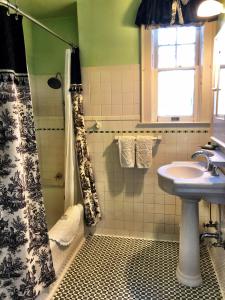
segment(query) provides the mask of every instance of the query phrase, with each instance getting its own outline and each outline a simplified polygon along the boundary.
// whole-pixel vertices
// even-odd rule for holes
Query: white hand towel
[[[147,136],[137,136],[136,143],[136,163],[138,168],[150,168],[152,164],[152,147],[153,145],[152,138]]]
[[[54,241],[61,246],[69,246],[73,240],[77,233],[79,228],[81,218],[83,217],[83,205],[79,204],[68,208],[64,215],[61,218],[53,227],[50,231],[49,236],[50,240]]]
[[[131,136],[122,136],[118,138],[119,150],[120,161],[121,167],[126,168],[134,168],[135,162],[135,137]]]

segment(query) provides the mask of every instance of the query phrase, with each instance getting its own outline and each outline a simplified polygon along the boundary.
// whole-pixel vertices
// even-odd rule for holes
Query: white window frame
[[[215,105],[214,108],[214,116],[218,119],[220,119],[225,120],[225,115],[223,114],[219,114],[218,111],[219,98],[220,92],[219,81],[220,83],[220,70],[225,69],[225,65],[220,65],[219,68],[217,77],[217,81],[215,83],[215,87],[213,88],[214,94],[215,92],[214,97],[214,102],[215,100],[214,105]]]
[[[214,50],[213,71],[213,80],[214,84],[213,88],[214,96],[214,119],[216,119],[225,120],[225,115],[221,114],[218,113],[218,105],[220,90],[219,84],[220,80],[220,71],[221,69],[225,69],[224,59],[223,58],[225,54],[224,38],[225,36],[225,26],[224,24],[216,36],[214,40]]]
[[[155,51],[154,46],[150,37],[152,36],[151,29],[146,30],[144,26],[141,27],[141,123],[196,123],[210,123],[212,119],[213,103],[212,80],[213,43],[216,32],[216,22],[205,23],[204,28],[197,30],[198,34],[198,43],[195,44],[199,48],[201,44],[201,49],[198,48],[196,52],[201,54],[196,58],[195,75],[195,88],[194,113],[192,117],[180,117],[179,121],[171,121],[171,117],[166,118],[166,117],[158,118],[157,113],[158,106],[157,103],[157,75],[158,71],[154,65],[154,59]],[[204,38],[202,37],[204,32]]]

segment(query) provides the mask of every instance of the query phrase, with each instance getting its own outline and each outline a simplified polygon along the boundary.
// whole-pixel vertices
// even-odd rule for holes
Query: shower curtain
[[[82,91],[81,74],[79,52],[79,48],[75,48],[72,52],[71,57],[71,85],[70,89],[72,101],[73,113],[73,118],[75,138],[75,145],[77,162],[79,171],[79,175],[84,205],[84,211],[86,223],[89,226],[93,226],[97,224],[101,217],[100,207],[95,184],[95,180],[92,167],[87,145],[87,139],[85,129],[83,109],[83,100]]]
[[[8,16],[6,8],[0,6],[0,121],[0,299],[35,299],[42,289],[48,286],[55,280],[55,276],[49,243],[44,207],[41,189],[38,158],[29,83],[27,74],[24,41],[21,16],[17,19],[14,15]]]
[[[74,137],[73,118],[71,98],[70,87],[70,80],[71,58],[71,49],[67,49],[65,56],[65,81],[64,79],[65,87],[65,92],[64,96],[65,100],[65,202],[64,207],[65,205],[65,211],[71,206],[73,206],[78,201],[75,198],[75,183],[76,179],[75,175],[76,169],[76,165],[74,151]]]

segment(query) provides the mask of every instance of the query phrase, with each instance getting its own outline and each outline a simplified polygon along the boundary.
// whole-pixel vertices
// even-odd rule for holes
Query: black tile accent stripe
[[[144,130],[139,131],[135,130],[133,131],[129,130],[125,131],[127,130],[111,130],[113,131],[108,130],[102,131],[104,130],[98,131],[90,130],[86,130],[86,133],[90,134],[95,133],[97,134],[102,133],[130,133],[136,133],[138,134],[143,133],[147,134],[145,133],[165,134],[175,134],[192,133],[209,133],[209,131],[207,130],[201,130],[197,129],[199,130],[148,130],[144,131]]]
[[[190,288],[179,284],[176,278],[176,269],[178,258],[178,243],[159,241],[153,241],[141,239],[120,238],[107,236],[96,236],[89,237],[79,252],[52,299],[57,300],[150,300],[222,300],[222,296],[219,287],[207,249],[203,246],[201,249],[201,270],[203,278],[203,284],[196,288]]]
[[[38,131],[63,131],[66,129],[62,128],[38,128],[34,130]]]
[[[86,133],[90,134],[95,133],[95,134],[106,133],[138,133],[148,133],[163,134],[167,134],[174,133],[178,134],[187,133],[209,133],[209,131],[207,130],[168,130],[148,130],[144,131],[144,130],[139,131],[135,130],[134,131],[128,130],[106,130],[105,131],[103,130],[98,131],[94,130],[86,130]],[[37,128],[34,130],[39,131],[63,131],[66,129],[62,128]]]

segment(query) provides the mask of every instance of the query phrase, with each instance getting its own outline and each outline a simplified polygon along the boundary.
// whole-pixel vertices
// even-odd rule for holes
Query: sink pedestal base
[[[180,229],[180,235],[179,258],[179,262],[176,273],[178,281],[182,284],[192,287],[197,287],[202,283],[202,279],[200,271],[200,255],[199,232],[199,221],[198,200],[188,199],[182,198],[182,211]]]

